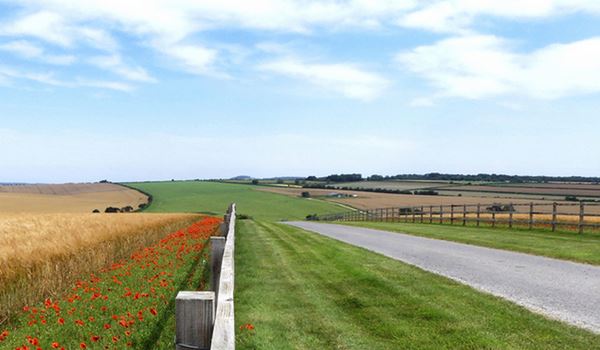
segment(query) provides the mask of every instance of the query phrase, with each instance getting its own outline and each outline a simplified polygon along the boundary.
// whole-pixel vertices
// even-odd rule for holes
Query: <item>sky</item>
[[[438,172],[600,176],[600,0],[363,0],[347,1],[253,0],[190,1],[174,0],[0,0],[0,182],[61,182],[220,178],[247,175],[256,177],[326,175],[333,173],[389,174]]]

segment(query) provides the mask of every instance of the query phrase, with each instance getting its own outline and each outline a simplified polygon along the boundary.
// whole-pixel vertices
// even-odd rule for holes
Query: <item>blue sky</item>
[[[207,178],[236,176],[321,175],[337,172],[381,173],[386,174],[440,172],[600,176],[600,1],[591,0],[320,1],[275,0],[240,1],[134,1],[0,0],[0,182],[47,182]]]

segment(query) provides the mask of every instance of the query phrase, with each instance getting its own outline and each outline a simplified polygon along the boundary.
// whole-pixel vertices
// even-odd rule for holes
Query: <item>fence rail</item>
[[[580,202],[576,203],[532,203],[522,204],[495,204],[491,205],[471,204],[428,206],[394,207],[380,208],[365,210],[358,210],[334,214],[314,216],[311,220],[332,221],[366,221],[391,222],[455,224],[480,226],[486,224],[493,227],[500,226],[505,226],[509,228],[521,227],[534,228],[550,228],[553,232],[560,228],[577,231],[582,234],[585,229],[600,229],[600,204]]]
[[[187,350],[191,349],[204,350],[235,350],[234,303],[233,299],[234,285],[234,254],[236,207],[234,203],[229,206],[220,231],[221,236],[213,236],[210,240],[210,260],[211,282],[212,291],[190,292],[181,290],[176,297],[176,327],[175,350]]]

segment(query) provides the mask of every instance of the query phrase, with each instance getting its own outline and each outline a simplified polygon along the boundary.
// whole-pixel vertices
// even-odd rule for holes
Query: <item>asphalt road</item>
[[[409,235],[378,230],[340,225],[311,222],[286,222],[288,224],[367,249],[447,277],[478,289],[509,300],[538,313],[587,329],[600,334],[600,267],[519,253]]]

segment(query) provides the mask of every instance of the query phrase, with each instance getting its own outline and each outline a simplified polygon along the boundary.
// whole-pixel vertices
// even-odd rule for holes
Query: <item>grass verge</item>
[[[240,220],[236,237],[236,340],[238,349],[522,349],[600,349],[600,336],[543,317],[511,303],[386,257],[321,236],[281,224]]]
[[[420,236],[500,249],[508,250],[579,262],[600,265],[600,235],[587,233],[581,234],[570,232],[550,232],[546,230],[509,229],[499,228],[484,228],[431,224],[392,223],[378,222],[344,222],[343,224],[404,233]]]

